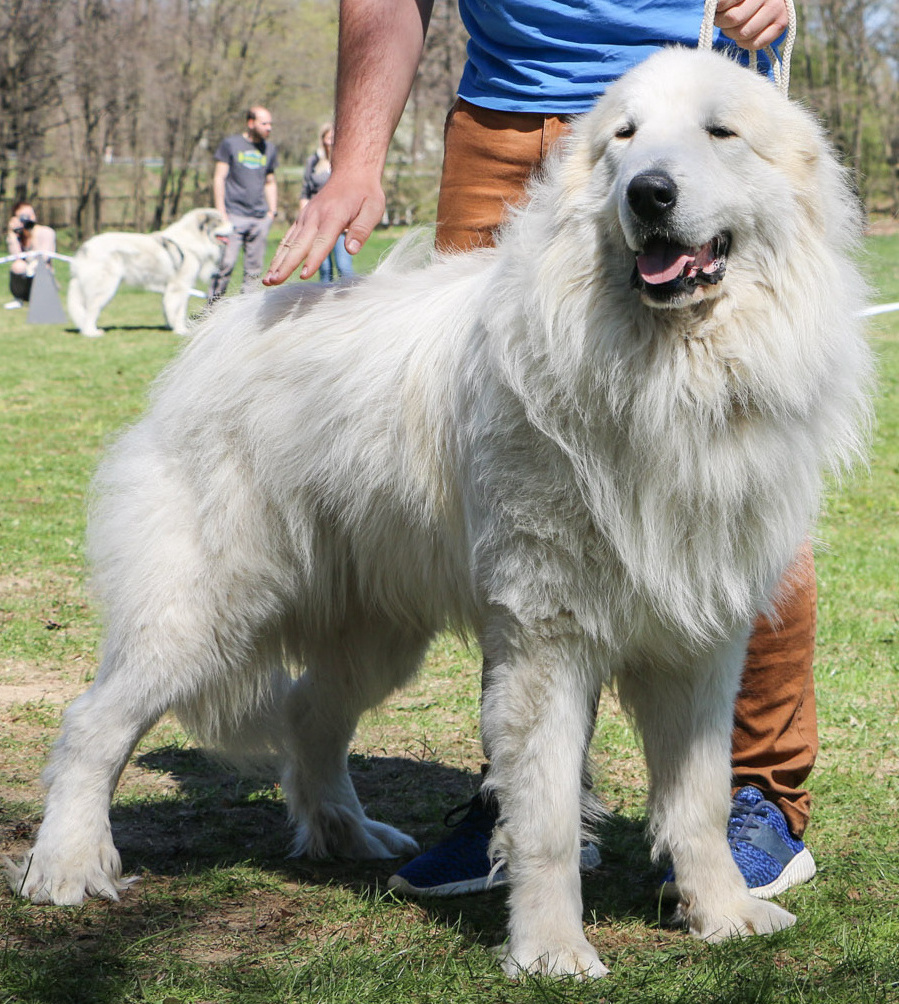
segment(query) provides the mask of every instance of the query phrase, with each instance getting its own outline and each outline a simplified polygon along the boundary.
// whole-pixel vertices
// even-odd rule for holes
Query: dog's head
[[[669,308],[686,306],[725,292],[735,273],[750,271],[762,282],[797,233],[843,226],[857,230],[857,211],[846,194],[845,182],[813,118],[779,94],[773,83],[717,53],[668,48],[646,61],[617,82],[575,129],[564,170],[571,191],[579,188],[599,208],[604,247],[626,260],[631,284],[646,305]],[[824,220],[820,207],[836,203],[843,207],[845,220]],[[822,184],[832,190],[821,198]],[[837,200],[831,197],[834,187],[840,190]]]
[[[217,242],[227,241],[228,236],[234,231],[231,223],[224,219],[218,211],[212,208],[194,210],[196,226],[211,240]]]

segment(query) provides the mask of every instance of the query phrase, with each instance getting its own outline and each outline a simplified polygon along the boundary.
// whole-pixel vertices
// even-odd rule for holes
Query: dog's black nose
[[[657,171],[653,172],[644,172],[637,175],[627,185],[627,198],[629,206],[638,218],[646,222],[653,222],[674,208],[677,198],[677,187],[673,179],[667,173]]]

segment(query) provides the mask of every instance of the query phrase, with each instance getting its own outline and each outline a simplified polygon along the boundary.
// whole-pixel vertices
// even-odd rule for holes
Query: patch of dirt
[[[84,689],[83,685],[64,682],[47,674],[48,678],[30,683],[12,684],[0,683],[0,712],[7,711],[15,706],[38,702],[56,705],[66,705]]]

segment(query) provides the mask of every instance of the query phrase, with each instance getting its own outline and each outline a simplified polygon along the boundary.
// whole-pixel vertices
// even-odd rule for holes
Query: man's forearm
[[[277,182],[273,173],[267,176],[264,188],[264,195],[268,209],[273,218],[277,215],[278,197]]]
[[[307,203],[279,247],[263,283],[277,286],[302,263],[301,277],[310,279],[341,234],[345,232],[345,248],[353,255],[360,249],[384,214],[385,202],[381,181],[389,145],[408,98],[420,60],[433,0],[341,0],[335,133],[331,176],[320,192]]]
[[[213,176],[213,201],[215,209],[224,217],[226,216],[225,203],[225,182],[227,175],[227,170],[223,171],[219,166],[220,162],[216,162],[216,166]]]
[[[433,0],[341,0],[334,147],[332,161],[336,172],[380,178],[383,171],[390,142],[408,99],[420,60]]]

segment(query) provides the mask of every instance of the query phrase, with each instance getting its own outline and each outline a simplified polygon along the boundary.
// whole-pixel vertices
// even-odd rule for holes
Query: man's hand
[[[357,254],[383,216],[386,201],[381,182],[389,145],[411,90],[421,55],[433,0],[341,0],[339,26],[334,146],[332,154],[333,173],[322,189],[302,210],[279,247],[264,281],[265,285],[280,285],[302,262],[301,278],[310,278],[345,230],[347,252]]]
[[[344,177],[336,169],[318,194],[314,196],[300,213],[277,250],[269,270],[263,280],[264,285],[272,286],[280,284],[303,263],[300,275],[304,280],[313,276],[342,233],[346,231],[345,243],[348,252],[355,256],[383,217],[386,199],[379,180],[361,180],[357,177]]]
[[[788,26],[788,15],[785,0],[719,0],[714,24],[727,36],[744,48],[756,50],[762,49],[771,44],[781,36]]]

